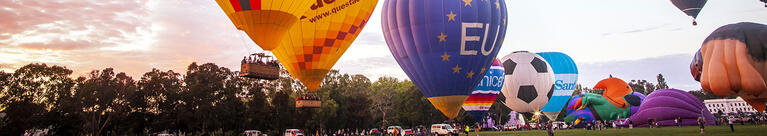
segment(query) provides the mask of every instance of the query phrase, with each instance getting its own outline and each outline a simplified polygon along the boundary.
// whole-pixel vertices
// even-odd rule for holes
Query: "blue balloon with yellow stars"
[[[507,27],[507,8],[504,0],[386,0],[383,5],[382,22],[383,32],[388,46],[396,61],[412,81],[437,109],[450,119],[455,118],[460,110],[462,105],[485,74],[489,68],[501,47]]]

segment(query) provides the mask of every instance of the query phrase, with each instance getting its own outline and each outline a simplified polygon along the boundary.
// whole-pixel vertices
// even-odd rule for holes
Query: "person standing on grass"
[[[680,128],[679,118],[675,118],[674,121],[678,128],[679,126]]]
[[[705,125],[706,122],[705,121],[703,117],[702,116],[702,115],[698,117],[697,121],[701,131],[699,132],[702,134],[704,133]]]
[[[731,129],[731,132],[734,132],[733,122],[734,124],[733,119],[728,118],[727,121],[728,119],[728,123]]]
[[[549,136],[554,136],[553,130],[553,126],[551,121],[549,121],[548,123],[547,121],[546,127],[548,135]]]

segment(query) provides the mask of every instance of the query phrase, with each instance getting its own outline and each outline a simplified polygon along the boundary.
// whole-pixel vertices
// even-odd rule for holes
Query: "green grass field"
[[[565,130],[555,130],[555,136],[662,136],[673,135],[675,136],[680,135],[684,136],[689,135],[700,135],[722,136],[767,136],[767,126],[761,125],[738,125],[733,126],[735,127],[735,132],[730,132],[729,126],[706,126],[705,132],[704,134],[700,134],[698,126],[689,126],[680,128],[676,127],[648,128],[638,128],[630,129],[626,128],[622,129],[608,129],[599,131],[579,129]],[[478,134],[482,136],[545,136],[547,131],[539,130],[534,131],[505,131],[501,132],[495,131],[486,131],[477,133],[473,132],[469,135],[474,136]]]

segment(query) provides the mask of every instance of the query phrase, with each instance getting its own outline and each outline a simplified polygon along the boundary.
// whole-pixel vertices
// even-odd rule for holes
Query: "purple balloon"
[[[693,125],[697,125],[697,119],[702,114],[706,121],[707,125],[715,125],[715,118],[708,110],[701,101],[694,96],[684,91],[673,89],[662,89],[655,91],[646,97],[639,108],[639,110],[629,118],[634,124],[634,126],[648,126],[648,120],[653,119],[661,126],[675,126],[676,124],[674,120],[679,117],[682,121],[682,125],[688,126]]]

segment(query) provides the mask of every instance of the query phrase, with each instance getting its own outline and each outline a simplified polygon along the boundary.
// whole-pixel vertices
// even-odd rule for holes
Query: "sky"
[[[136,79],[153,68],[183,73],[190,63],[212,63],[238,71],[241,57],[249,53],[262,51],[244,33],[236,29],[213,0],[122,0],[118,1],[82,0],[35,1],[27,0],[0,0],[0,69],[9,72],[29,63],[44,63],[64,66],[74,70],[74,76],[82,76],[91,71],[111,67],[131,75]],[[667,0],[585,0],[571,1],[507,0],[509,23],[506,36],[498,57],[520,50],[535,52],[556,51],[568,54],[576,61],[580,71],[579,82],[588,88],[610,75],[627,80],[642,79],[654,82],[657,74],[663,74],[671,88],[696,91],[701,86],[690,76],[689,63],[705,38],[719,26],[740,22],[753,22],[767,24],[767,8],[757,0],[710,0],[697,18],[698,26],[691,26],[692,18],[681,12]],[[385,76],[407,79],[406,75],[393,58],[382,35],[380,13],[383,0],[380,1],[370,20],[356,40],[333,68],[349,74],[362,74],[373,80]]]

